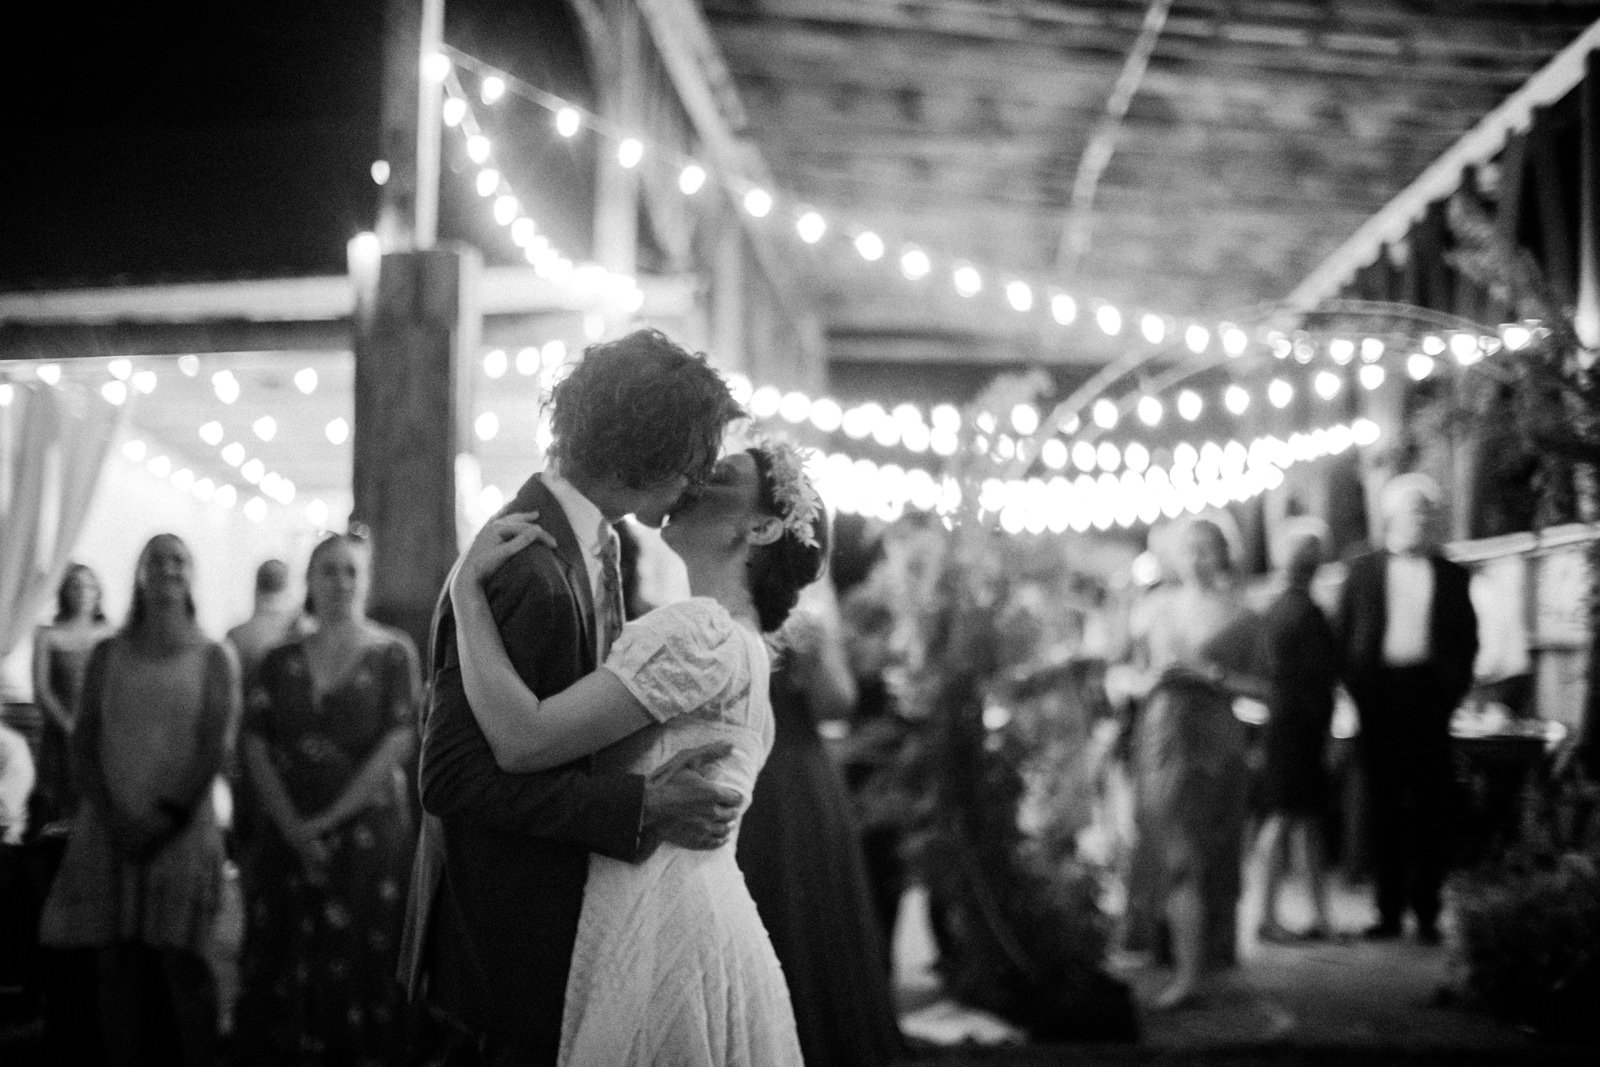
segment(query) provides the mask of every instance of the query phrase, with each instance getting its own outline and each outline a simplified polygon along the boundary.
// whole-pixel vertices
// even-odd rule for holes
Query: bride
[[[792,447],[767,442],[722,459],[707,484],[677,505],[662,536],[686,564],[692,597],[629,622],[601,667],[557,695],[540,702],[517,676],[501,642],[482,583],[501,563],[534,540],[554,545],[529,512],[495,519],[475,539],[451,580],[466,696],[502,770],[520,772],[555,767],[594,752],[601,766],[646,773],[679,752],[718,741],[732,747],[716,774],[747,800],[774,740],[774,723],[768,695],[769,657],[761,634],[775,632],[824,565],[827,532],[821,504]],[[560,1052],[561,1064],[801,1065],[801,1058],[787,986],[735,859],[734,837],[715,851],[692,851],[664,844],[639,865],[592,854],[566,991]]]

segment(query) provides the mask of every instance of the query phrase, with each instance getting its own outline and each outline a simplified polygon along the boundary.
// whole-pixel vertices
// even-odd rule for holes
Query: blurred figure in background
[[[1451,781],[1450,718],[1471,686],[1478,639],[1467,570],[1439,554],[1436,527],[1440,490],[1428,475],[1413,473],[1397,476],[1383,488],[1380,511],[1384,522],[1384,550],[1352,559],[1341,593],[1337,630],[1343,648],[1345,684],[1359,712],[1358,752],[1367,793],[1378,919],[1366,935],[1381,940],[1400,937],[1405,910],[1414,913],[1417,940],[1428,945],[1439,943],[1440,894],[1448,859],[1448,801]]]
[[[39,627],[34,634],[32,669],[34,696],[42,719],[31,817],[38,832],[50,836],[66,834],[80,798],[71,758],[71,740],[77,719],[84,676],[92,649],[113,631],[102,609],[102,589],[95,572],[86,565],[75,563],[68,566],[57,590],[57,611],[52,623]]]
[[[879,934],[848,794],[817,729],[819,722],[847,719],[855,703],[855,685],[846,664],[831,587],[824,581],[810,586],[781,632],[782,648],[770,681],[776,731],[774,744],[754,789],[737,845],[737,859],[788,982],[803,1055],[807,1063],[865,1067],[893,1063],[903,1051],[891,994],[886,948]]]
[[[1263,790],[1266,817],[1255,845],[1254,860],[1260,894],[1255,926],[1257,936],[1263,941],[1320,940],[1331,934],[1325,876],[1325,846],[1322,828],[1330,796],[1326,756],[1341,654],[1332,626],[1311,595],[1312,582],[1324,558],[1326,527],[1317,520],[1301,518],[1291,523],[1284,536],[1282,554],[1286,587],[1267,610],[1263,618],[1269,682],[1269,716],[1266,724]],[[1307,875],[1314,920],[1304,932],[1290,932],[1278,919],[1277,899],[1291,844],[1298,850]]]
[[[246,932],[241,966],[240,1049],[266,1063],[360,1064],[395,1062],[401,1030],[401,994],[396,969],[413,832],[402,769],[414,752],[420,683],[417,653],[404,633],[370,621],[365,613],[371,558],[368,544],[358,535],[334,533],[315,546],[308,566],[306,606],[316,630],[267,652],[248,694],[242,746],[247,777],[263,808],[257,860],[245,870]]]
[[[1143,919],[1147,928],[1130,927],[1130,934],[1170,946],[1175,976],[1155,1002],[1161,1009],[1181,1006],[1199,994],[1205,969],[1234,964],[1246,803],[1245,735],[1232,707],[1235,695],[1263,695],[1259,622],[1245,606],[1234,581],[1229,543],[1219,525],[1196,518],[1178,528],[1173,561],[1178,583],[1153,590],[1145,601],[1140,630],[1148,692],[1139,717],[1134,752],[1137,834],[1130,876],[1130,918]]]
[[[41,938],[46,945],[96,949],[99,1033],[108,1062],[115,1064],[210,1064],[217,1057],[217,987],[205,955],[212,939],[222,885],[223,843],[212,801],[214,779],[224,763],[239,709],[239,671],[230,647],[208,639],[197,627],[192,589],[193,561],[185,542],[172,534],[152,537],[139,556],[130,617],[121,632],[96,646],[86,672],[74,745],[84,799],[42,919]]]
[[[254,672],[270,649],[294,635],[302,618],[300,606],[294,602],[288,587],[289,573],[287,565],[280,559],[269,559],[259,565],[255,575],[253,612],[248,620],[228,630],[226,638],[233,646],[239,658],[242,673],[246,686],[253,680]]]

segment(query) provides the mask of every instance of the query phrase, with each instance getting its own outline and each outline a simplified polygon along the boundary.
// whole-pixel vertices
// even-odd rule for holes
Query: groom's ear
[[[758,519],[751,524],[747,538],[750,545],[761,546],[769,545],[777,541],[783,535],[783,524],[781,519],[771,516],[765,516]]]

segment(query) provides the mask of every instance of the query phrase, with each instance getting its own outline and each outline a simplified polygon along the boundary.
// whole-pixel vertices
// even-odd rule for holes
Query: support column
[[[355,336],[354,507],[352,518],[368,526],[372,540],[372,583],[368,607],[372,617],[406,631],[426,656],[430,620],[438,594],[458,552],[455,462],[465,446],[469,399],[457,369],[476,348],[479,317],[471,299],[480,265],[477,251],[460,247],[384,254],[364,295],[358,295]]]
[[[638,167],[624,170],[607,150],[600,151],[596,165],[596,191],[593,252],[595,261],[609,270],[631,276],[636,273],[640,179]],[[614,124],[631,135],[646,140],[643,128],[643,30],[637,8],[632,3],[612,4],[609,14],[616,43],[616,54],[605,63],[607,77],[600,83],[604,113]]]

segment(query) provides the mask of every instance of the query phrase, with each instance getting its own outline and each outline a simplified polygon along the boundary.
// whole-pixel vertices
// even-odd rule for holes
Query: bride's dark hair
[[[828,556],[830,532],[826,514],[820,510],[812,526],[815,545],[805,543],[786,523],[782,535],[773,543],[752,547],[747,565],[750,590],[760,629],[765,633],[775,632],[782,626],[798,602],[800,591],[821,576]],[[763,448],[753,447],[747,450],[756,463],[759,486],[759,508],[766,514],[788,519],[775,494],[771,459]]]

